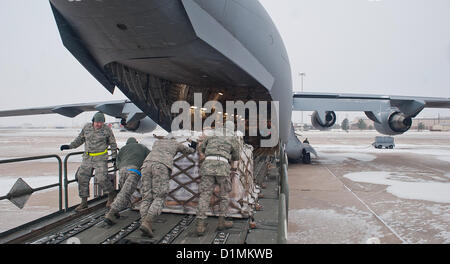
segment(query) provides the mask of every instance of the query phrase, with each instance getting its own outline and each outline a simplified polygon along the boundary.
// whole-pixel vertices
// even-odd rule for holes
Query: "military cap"
[[[128,145],[129,144],[138,143],[136,139],[137,138],[131,137],[127,140],[126,144]]]
[[[104,123],[105,121],[105,115],[103,113],[99,112],[97,112],[94,116],[92,120],[92,122],[100,122]]]

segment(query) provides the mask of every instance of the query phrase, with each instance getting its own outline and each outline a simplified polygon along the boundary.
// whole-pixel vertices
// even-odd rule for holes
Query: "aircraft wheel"
[[[310,153],[307,153],[303,155],[302,160],[304,164],[311,164],[311,157]]]

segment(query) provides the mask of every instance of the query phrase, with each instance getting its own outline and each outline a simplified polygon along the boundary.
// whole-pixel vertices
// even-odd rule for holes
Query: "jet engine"
[[[412,124],[412,118],[400,112],[396,111],[392,111],[390,112],[386,112],[381,115],[381,123],[375,122],[374,123],[375,128],[379,133],[387,135],[397,135],[402,134],[410,129]]]
[[[317,129],[322,130],[327,130],[331,128],[336,122],[336,114],[332,111],[326,111],[325,114],[325,119],[323,123],[319,117],[319,113],[316,111],[312,114],[311,118],[311,122],[313,126]]]
[[[146,133],[154,131],[156,129],[157,125],[151,118],[147,117],[144,118],[140,120],[129,122],[127,123],[126,119],[125,118],[121,119],[121,123],[125,129],[132,132],[141,133]]]

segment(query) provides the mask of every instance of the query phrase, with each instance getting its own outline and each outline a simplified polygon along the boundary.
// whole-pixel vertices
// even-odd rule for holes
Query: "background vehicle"
[[[389,136],[376,136],[375,138],[375,142],[372,143],[372,145],[376,148],[380,149],[385,148],[393,149],[395,147],[394,138]]]

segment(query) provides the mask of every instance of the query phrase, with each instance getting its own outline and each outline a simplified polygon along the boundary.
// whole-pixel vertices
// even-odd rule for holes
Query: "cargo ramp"
[[[233,228],[223,231],[216,231],[217,217],[213,216],[207,218],[207,228],[204,236],[198,237],[195,232],[195,214],[189,213],[178,213],[164,212],[154,220],[153,227],[154,238],[142,236],[139,226],[140,216],[138,211],[128,208],[120,212],[120,217],[112,227],[104,222],[106,198],[101,196],[89,201],[89,209],[79,213],[74,211],[75,206],[68,208],[63,209],[62,203],[59,211],[23,225],[4,232],[0,234],[0,243],[5,244],[120,244],[265,244],[286,243],[288,196],[287,179],[287,159],[282,147],[275,156],[260,155],[253,160],[254,164],[253,172],[255,176],[255,182],[262,186],[253,215],[247,218],[234,218]],[[68,185],[65,159],[64,164],[64,185],[60,176],[60,183],[53,185],[61,187]],[[18,199],[11,193],[1,199]],[[0,160],[0,164],[9,162]]]

